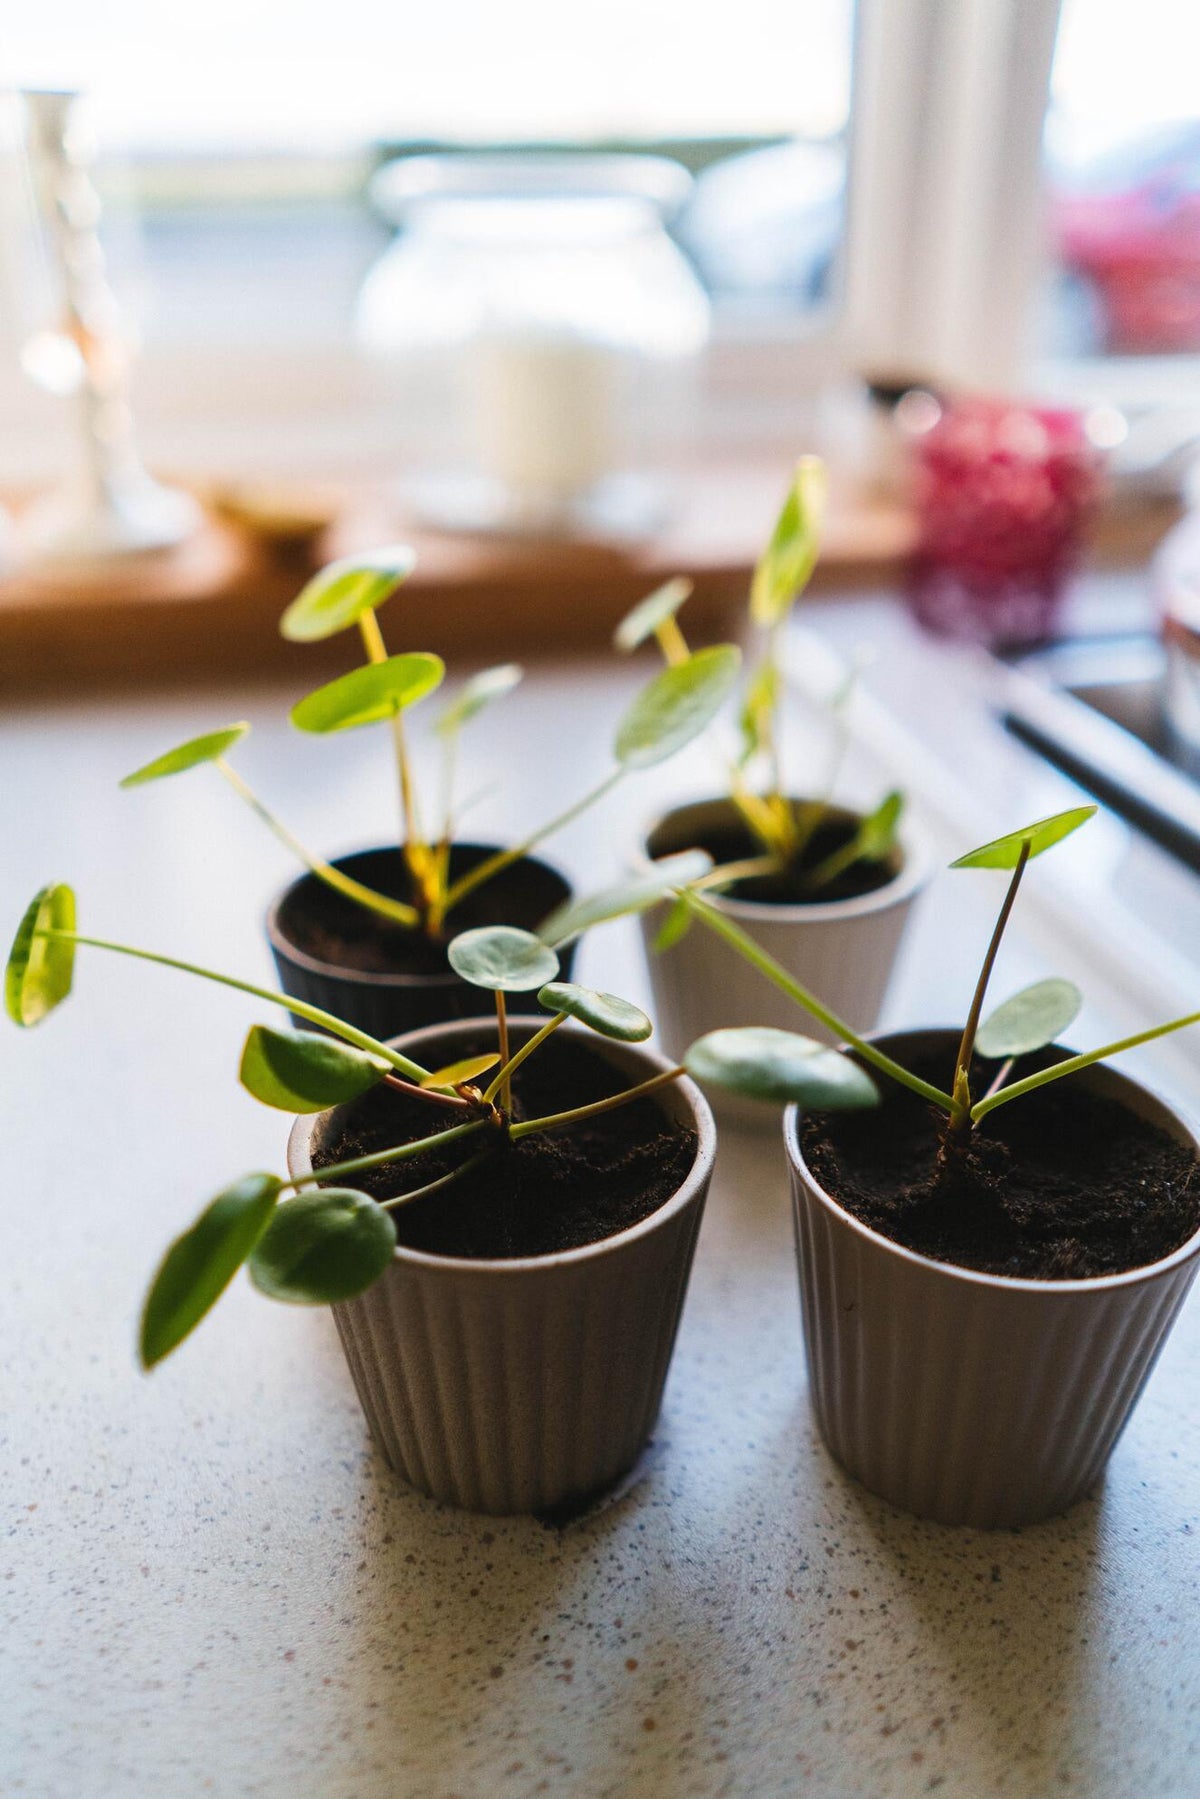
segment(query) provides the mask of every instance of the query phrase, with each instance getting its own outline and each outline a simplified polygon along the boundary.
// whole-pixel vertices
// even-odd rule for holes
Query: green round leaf
[[[662,859],[651,872],[577,900],[568,900],[548,915],[539,928],[539,937],[557,947],[597,925],[628,914],[642,911],[655,904],[679,887],[689,885],[712,869],[712,859],[706,852],[697,850]]]
[[[507,926],[488,926],[462,932],[449,943],[447,954],[451,967],[463,980],[491,991],[522,992],[540,988],[558,973],[559,957],[540,938],[527,931]]]
[[[986,1059],[998,1059],[1019,1056],[1053,1043],[1078,1015],[1083,997],[1073,982],[1060,978],[1050,978],[1035,983],[1013,995],[994,1010],[977,1031],[975,1050]]]
[[[640,1009],[620,997],[571,983],[552,982],[541,988],[537,999],[547,1010],[568,1015],[582,1022],[600,1034],[621,1041],[639,1042],[649,1038],[653,1029],[651,1021]]]
[[[122,789],[132,788],[216,760],[248,733],[250,726],[245,722],[238,723],[191,739],[166,752],[122,779],[119,784]]]
[[[735,645],[726,644],[704,649],[689,656],[686,661],[665,668],[638,695],[621,720],[614,745],[615,759],[624,766],[637,769],[649,767],[669,758],[699,735],[714,719],[734,685],[740,663],[740,652]]]
[[[327,1304],[349,1299],[372,1285],[388,1267],[395,1249],[395,1227],[387,1211],[369,1196],[352,1190],[329,1187],[306,1192],[279,1206],[250,1257],[250,1274],[255,1285],[269,1297],[290,1303]]]
[[[753,622],[766,629],[778,623],[785,615],[810,578],[818,556],[827,485],[824,467],[819,458],[807,455],[798,463],[793,481],[766,548],[755,569],[751,589],[750,609]]]
[[[12,1021],[25,1029],[39,1023],[71,992],[75,952],[74,942],[48,939],[37,934],[50,929],[74,932],[76,925],[75,892],[64,883],[44,886],[30,903],[17,930],[6,965],[4,995],[6,1012]]]
[[[306,731],[321,734],[362,726],[391,718],[427,695],[441,683],[445,670],[442,658],[430,653],[412,652],[364,665],[314,691],[296,704],[290,713],[292,724]]]
[[[187,1231],[171,1244],[150,1287],[141,1322],[139,1352],[143,1367],[149,1369],[171,1352],[197,1325],[219,1297],[260,1238],[270,1220],[283,1184],[274,1174],[250,1174],[220,1193]]]
[[[315,1113],[349,1100],[377,1085],[388,1072],[388,1062],[329,1036],[309,1032],[287,1033],[263,1026],[253,1026],[246,1037],[238,1075],[243,1086],[262,1103],[292,1113]]]
[[[775,1103],[796,1101],[806,1108],[824,1110],[866,1108],[878,1104],[878,1092],[871,1078],[851,1058],[808,1037],[767,1027],[746,1027],[715,1030],[692,1044],[683,1061],[691,1076],[741,1095]]]
[[[290,641],[305,642],[327,638],[354,624],[364,614],[376,610],[405,581],[415,567],[416,555],[411,547],[400,544],[343,558],[328,565],[310,580],[280,618],[280,633]]]
[[[466,682],[438,718],[435,728],[442,736],[450,736],[471,720],[488,704],[512,691],[523,680],[524,670],[520,665],[509,663],[484,670]]]
[[[444,1066],[423,1077],[418,1084],[425,1090],[452,1089],[462,1084],[471,1082],[497,1065],[500,1060],[499,1052],[468,1057]]]
[[[693,591],[694,583],[688,578],[675,577],[660,586],[631,609],[620,622],[614,632],[613,640],[615,647],[624,652],[631,652],[653,635],[663,623],[672,619]]]
[[[975,868],[1014,869],[1020,858],[1022,847],[1026,842],[1030,845],[1029,860],[1069,835],[1095,815],[1098,809],[1096,805],[1090,804],[1052,815],[987,843],[950,863],[951,868]]]

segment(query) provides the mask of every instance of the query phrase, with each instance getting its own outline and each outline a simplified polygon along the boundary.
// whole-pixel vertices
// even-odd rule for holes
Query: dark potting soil
[[[895,877],[895,867],[888,861],[859,861],[833,879],[814,889],[810,883],[811,872],[828,856],[850,841],[858,822],[841,816],[823,821],[814,831],[800,858],[779,873],[738,881],[722,891],[727,895],[755,903],[785,905],[818,904],[858,897],[881,889]],[[762,845],[739,820],[686,833],[661,830],[656,834],[651,847],[656,858],[694,848],[706,851],[717,866],[763,854]]]
[[[1092,1278],[1145,1266],[1175,1251],[1200,1225],[1200,1167],[1192,1150],[1115,1100],[1090,1092],[1077,1076],[1069,1076],[987,1115],[973,1133],[968,1150],[937,1177],[937,1156],[945,1117],[917,1096],[881,1078],[882,1106],[869,1112],[812,1115],[802,1122],[804,1160],[822,1186],[847,1212],[897,1243],[927,1256],[990,1274],[1049,1280]],[[947,1091],[951,1083],[953,1051],[906,1060],[907,1066]],[[1061,1057],[1051,1050],[1022,1058],[1012,1078],[1019,1078]],[[982,1093],[995,1070],[995,1063],[972,1071],[973,1092]]]
[[[278,918],[280,930],[295,947],[323,963],[364,972],[432,976],[450,974],[444,944],[431,942],[423,933],[396,925],[311,876],[300,881],[281,905]],[[446,940],[466,929],[500,923],[533,930],[567,894],[566,883],[546,865],[527,857],[496,875],[457,904],[447,922]],[[398,847],[345,859],[346,872],[389,897],[411,902],[413,895],[408,870]],[[451,855],[451,875],[454,879],[485,858],[474,846],[456,846]]]
[[[664,1204],[684,1181],[695,1159],[697,1135],[672,1123],[652,1096],[589,1119],[509,1143],[481,1132],[408,1160],[354,1176],[354,1185],[382,1200],[411,1191],[459,1166],[490,1143],[496,1145],[483,1164],[442,1191],[393,1210],[399,1243],[430,1253],[481,1259],[504,1259],[553,1253],[596,1242],[634,1225]],[[550,1038],[514,1076],[514,1117],[540,1117],[609,1096],[631,1083],[600,1056],[573,1042]],[[337,1111],[335,1130],[313,1155],[316,1168],[417,1138],[465,1120],[464,1112],[447,1113],[392,1088],[378,1088]],[[455,1059],[495,1048],[493,1033],[455,1039]]]

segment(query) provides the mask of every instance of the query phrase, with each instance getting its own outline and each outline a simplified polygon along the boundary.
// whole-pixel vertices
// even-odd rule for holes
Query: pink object
[[[1001,645],[1036,641],[1046,636],[1079,553],[1087,520],[1102,486],[1103,456],[1087,435],[1082,415],[1067,409],[1034,408],[988,399],[967,399],[947,404],[933,424],[914,440],[914,497],[920,532],[909,579],[910,603],[919,621],[938,633]]]

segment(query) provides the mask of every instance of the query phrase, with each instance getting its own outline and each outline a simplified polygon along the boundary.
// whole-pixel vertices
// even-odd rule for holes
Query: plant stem
[[[986,1096],[974,1105],[971,1112],[971,1122],[976,1122],[997,1107],[1043,1086],[1107,1059],[1112,1056],[1200,1022],[1200,1012],[1193,1012],[1170,1022],[1150,1028],[1092,1051],[1073,1056]]]
[[[502,991],[496,989],[495,996],[499,1047],[502,1073],[510,1059],[506,1001]],[[511,1086],[507,1078],[502,1078],[500,1085],[500,1108],[507,1115],[511,1108]]]
[[[392,715],[391,724],[397,760],[406,852],[412,847],[423,849],[416,798],[408,759],[404,729],[401,713],[397,711]],[[373,664],[387,661],[387,651],[375,611],[368,611],[359,617],[360,632],[369,659]],[[419,878],[419,869],[413,865],[413,874]]]
[[[445,897],[442,913],[447,913],[470,892],[527,854],[541,841],[566,825],[605,795],[624,776],[625,768],[618,765],[597,786],[560,814],[515,846],[495,853],[452,884]]]
[[[508,1088],[511,1104],[511,1079],[514,1072],[540,1045],[556,1029],[566,1021],[566,1013],[556,1013],[507,1061],[503,1063],[482,1095],[484,1104],[492,1103],[502,1086]]]
[[[472,1103],[457,1094],[450,1094],[437,1089],[425,1088],[392,1075],[386,1075],[383,1083],[407,1096],[448,1108],[467,1108]]]
[[[1016,1057],[1009,1057],[1001,1065],[986,1091],[983,1097],[988,1100],[1005,1085],[1009,1078],[1015,1065]]]
[[[948,1113],[953,1111],[952,1097],[909,1071],[856,1032],[805,988],[734,923],[685,887],[678,892],[695,916],[726,941],[748,962],[755,967],[837,1038],[853,1047],[863,1059],[896,1081]]]
[[[471,1157],[445,1175],[418,1188],[379,1202],[383,1209],[391,1211],[408,1204],[413,1201],[427,1197],[447,1187],[489,1159],[490,1152],[485,1150]]]
[[[392,1048],[330,1014],[308,1003],[190,963],[123,944],[59,929],[50,928],[33,933],[35,937],[58,940],[101,949],[191,974],[282,1007],[340,1038],[381,1058],[401,1073],[419,1082],[430,1072]]]
[[[686,662],[690,654],[689,648],[683,633],[675,617],[665,619],[656,627],[655,634],[666,663],[672,666]]]
[[[452,1127],[443,1132],[418,1140],[330,1165],[290,1179],[283,1184],[296,1188],[308,1183],[323,1183],[412,1157],[477,1131],[492,1124],[491,1117],[481,1117]]]
[[[954,1079],[952,1126],[959,1129],[969,1126],[973,1116],[969,1087],[969,1070],[974,1051],[975,1039],[987,989],[998,951],[1030,853],[1030,843],[1027,839],[1022,844],[1009,886],[992,934],[976,986],[957,1054]]]
[[[347,897],[396,923],[411,928],[419,924],[420,918],[415,908],[377,892],[312,855],[305,847],[273,813],[224,758],[215,758],[215,765],[229,784],[276,836],[319,880]]]
[[[747,858],[716,867],[691,884],[694,891],[702,891],[710,887],[723,886],[742,880],[780,872],[780,860],[774,854]]]
[[[529,1121],[514,1124],[509,1127],[509,1135],[513,1140],[603,1113],[645,1096],[686,1073],[686,1069],[681,1065],[667,1070],[636,1086],[602,1100],[577,1108]]]

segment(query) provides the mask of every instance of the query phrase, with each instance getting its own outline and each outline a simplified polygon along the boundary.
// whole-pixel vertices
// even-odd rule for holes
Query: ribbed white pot
[[[697,1132],[697,1153],[686,1180],[658,1211],[623,1232],[577,1249],[534,1258],[482,1260],[438,1256],[398,1246],[389,1270],[362,1296],[332,1308],[355,1385],[374,1439],[390,1465],[406,1482],[438,1500],[473,1511],[498,1514],[544,1511],[587,1499],[629,1470],[649,1437],[658,1414],[713,1164],[716,1134],[710,1110],[694,1083],[684,1078],[661,1089],[655,1098],[668,1118]],[[477,1019],[412,1032],[395,1040],[398,1048],[436,1068],[455,1060],[457,1045],[488,1029],[489,1020]],[[670,1066],[663,1058],[638,1045],[615,1043],[569,1023],[564,1029],[626,1072],[632,1085]],[[296,1120],[288,1145],[292,1176],[312,1171],[311,1147],[336,1125],[337,1111]],[[546,1020],[510,1019],[514,1047]]]
[[[1000,1277],[938,1262],[899,1246],[856,1220],[813,1178],[799,1146],[800,1114],[794,1106],[784,1116],[784,1139],[791,1169],[803,1323],[811,1400],[820,1430],[834,1457],[869,1489],[907,1511],[944,1523],[990,1528],[1034,1522],[1065,1510],[1097,1482],[1200,1266],[1200,1231],[1170,1256],[1150,1266],[1093,1280],[1041,1281]],[[1195,1149],[1195,1135],[1176,1113],[1135,1082],[1105,1066],[1073,1078],[1112,1096]],[[880,1038],[880,1045],[902,1063],[941,1038],[951,1050],[958,1033],[911,1032]]]
[[[904,829],[894,856],[892,879],[870,894],[826,903],[780,905],[709,895],[712,904],[743,928],[769,954],[860,1034],[876,1026],[903,936],[928,875],[928,856],[911,828]],[[668,1053],[681,1056],[695,1039],[722,1026],[766,1025],[833,1041],[829,1033],[711,931],[696,923],[674,947],[658,953],[652,945],[666,913],[661,907],[642,914],[641,926],[654,999],[659,1038]],[[686,848],[708,829],[731,820],[731,802],[720,800],[681,805],[654,821],[640,838],[635,862],[644,871],[652,856]],[[774,1127],[774,1113],[752,1102],[713,1089],[706,1093],[718,1118]]]

